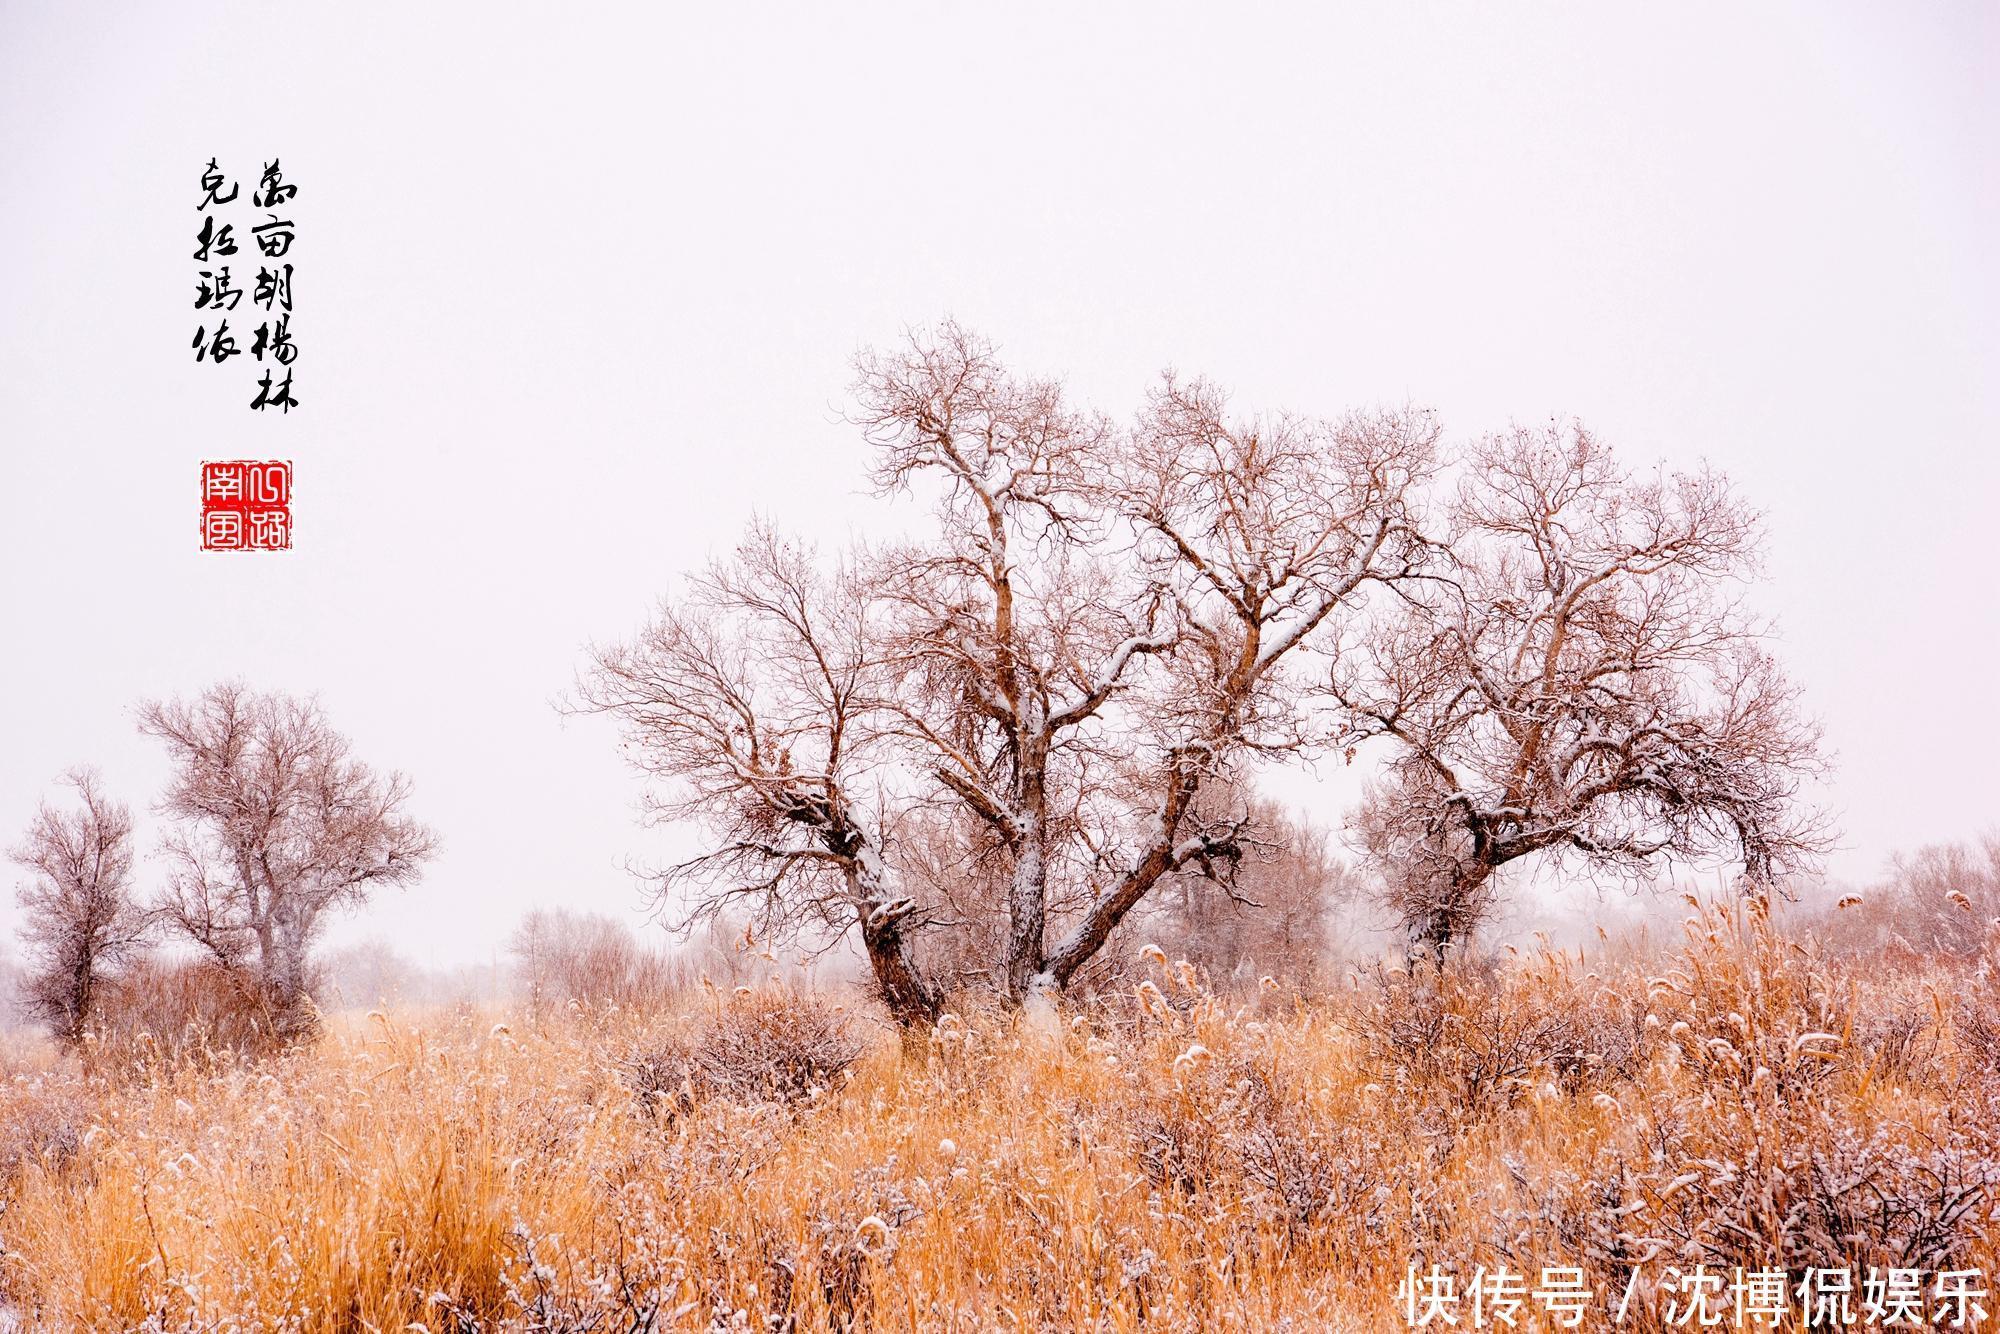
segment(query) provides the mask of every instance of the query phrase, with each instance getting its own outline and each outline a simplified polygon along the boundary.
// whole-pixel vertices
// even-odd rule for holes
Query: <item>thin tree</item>
[[[1802,783],[1822,768],[1818,734],[1767,648],[1768,627],[1742,605],[1741,584],[1758,569],[1759,520],[1712,471],[1631,476],[1581,427],[1560,425],[1489,438],[1470,453],[1450,514],[1453,573],[1413,587],[1398,613],[1381,618],[1341,660],[1332,687],[1358,741],[1382,737],[1391,749],[1385,773],[1356,822],[1419,951],[1438,958],[1472,931],[1493,901],[1498,869],[1527,858],[1639,876],[1675,859],[1735,856],[1755,893],[1813,862],[1827,841],[1823,820],[1799,798]]]
[[[626,756],[665,786],[648,797],[648,818],[658,822],[691,821],[707,830],[709,850],[669,870],[658,886],[663,906],[692,891],[682,929],[734,910],[766,937],[836,939],[857,930],[882,1003],[899,1022],[913,1024],[935,1017],[940,998],[908,957],[903,930],[916,901],[900,891],[884,850],[883,821],[893,819],[898,801],[879,693],[884,678],[877,646],[878,600],[850,566],[821,569],[814,553],[760,526],[752,530],[733,556],[689,580],[683,598],[667,602],[634,641],[594,648],[571,705],[576,711],[609,714],[624,724]]]
[[[574,912],[561,908],[531,910],[510,936],[507,948],[516,981],[526,992],[531,1010],[538,1014],[572,1003],[583,1006],[619,1005],[627,1007],[657,1004],[668,996],[679,973],[674,960],[646,949],[625,922],[606,914]]]
[[[171,874],[157,913],[172,929],[226,966],[251,972],[280,1037],[302,1036],[315,1026],[309,991],[310,950],[334,912],[363,904],[378,887],[412,884],[435,849],[434,835],[405,814],[410,785],[400,773],[380,775],[350,756],[350,742],[331,727],[317,701],[252,691],[238,682],[213,686],[192,701],[148,701],[140,709],[140,731],[165,743],[174,768],[159,810],[179,825],[164,843]]]
[[[66,1046],[80,1043],[96,1013],[105,975],[143,949],[147,934],[147,916],[133,898],[133,823],[129,808],[104,796],[95,771],[76,768],[62,779],[75,793],[78,805],[68,810],[43,802],[12,859],[33,875],[18,891],[27,964],[20,992],[26,1008]]]

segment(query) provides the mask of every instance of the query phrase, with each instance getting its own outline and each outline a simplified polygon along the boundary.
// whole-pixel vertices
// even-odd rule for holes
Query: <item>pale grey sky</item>
[[[482,961],[529,906],[630,907],[623,857],[662,846],[633,827],[636,787],[606,729],[553,713],[585,640],[629,632],[674,575],[730,542],[753,509],[828,539],[895,520],[860,491],[861,448],[837,417],[854,351],[950,313],[1119,415],[1169,363],[1232,385],[1242,406],[1331,413],[1382,400],[1434,406],[1454,438],[1562,412],[1578,416],[1635,461],[1711,459],[1769,511],[1772,579],[1760,594],[1840,758],[1841,875],[1870,875],[1891,850],[1994,827],[1996,599],[1989,559],[2000,484],[1996,257],[2000,220],[2000,9],[1984,4],[1178,6],[159,5],[0,3],[0,579],[0,826],[10,841],[61,769],[89,760],[137,807],[158,792],[165,766],[132,729],[134,700],[239,675],[262,687],[317,692],[368,761],[406,770],[446,849],[427,879],[338,931],[389,936],[421,962]],[[282,420],[247,411],[247,363],[192,364],[196,180],[210,155],[243,177],[277,154],[297,185],[296,391],[304,407]],[[199,460],[293,458],[298,548],[287,555],[207,556],[196,550]],[[1285,784],[1335,820],[1343,793]]]

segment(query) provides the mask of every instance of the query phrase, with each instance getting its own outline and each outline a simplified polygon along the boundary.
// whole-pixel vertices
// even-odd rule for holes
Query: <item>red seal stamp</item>
[[[291,547],[291,464],[287,461],[227,461],[202,463],[202,549],[213,551],[283,550]]]

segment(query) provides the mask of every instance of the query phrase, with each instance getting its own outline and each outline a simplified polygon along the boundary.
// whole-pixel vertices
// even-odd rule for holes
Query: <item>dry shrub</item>
[[[538,1024],[417,1011],[331,1021],[319,1043],[255,1063],[149,1062],[128,1076],[48,1058],[0,1078],[0,1127],[26,1146],[0,1185],[0,1288],[32,1328],[505,1330],[1402,1329],[1393,1293],[1407,1265],[1582,1265],[1601,1292],[1660,1278],[1667,1264],[1993,1266],[2000,1257],[2000,1073],[1978,1048],[1978,1023],[1997,1022],[1988,960],[1830,959],[1751,912],[1704,910],[1672,953],[1614,961],[1550,954],[1424,983],[1387,976],[1304,1001],[1275,991],[1253,1006],[1217,997],[1193,966],[1142,956],[1133,985],[1048,1027],[959,1008],[911,1046],[876,1037],[815,996],[770,990],[712,998],[679,1018],[609,1009],[563,1011]]]
[[[90,1036],[89,1054],[93,1064],[109,1068],[186,1060],[226,1060],[270,1054],[286,1047],[253,975],[208,961],[152,958],[128,966],[109,982],[100,1014]]]
[[[2000,1147],[1992,1111],[2000,1089],[1988,1075],[1952,1073],[1961,1056],[1939,1022],[1946,1012],[1921,978],[1866,978],[1807,941],[1782,935],[1757,906],[1700,909],[1687,920],[1687,946],[1658,974],[1644,977],[1647,1033],[1659,1036],[1644,1067],[1591,1096],[1613,1123],[1585,1137],[1572,1161],[1534,1171],[1513,1157],[1506,1161],[1517,1203],[1494,1211],[1494,1250],[1519,1262],[1552,1254],[1574,1256],[1619,1291],[1637,1269],[1700,1263],[1721,1267],[1898,1266],[1931,1270],[1990,1259],[2000,1184]]]
[[[901,1231],[920,1217],[924,1210],[909,1197],[893,1162],[871,1165],[856,1174],[850,1186],[816,1203],[811,1231],[811,1258],[830,1327],[844,1330],[872,1324],[876,1297],[872,1280],[882,1267],[893,1263]],[[789,1314],[783,1305],[775,1306],[779,1312]],[[796,1271],[785,1269],[788,1278]]]
[[[1085,1128],[1077,1142],[1121,1133],[1158,1215],[1208,1229],[1227,1221],[1231,1249],[1280,1255],[1306,1247],[1322,1265],[1360,1257],[1386,1229],[1402,1233],[1426,1209],[1430,1194],[1404,1144],[1392,1144],[1374,1128],[1378,1112],[1361,1088],[1327,1085],[1312,1066],[1330,1040],[1315,1016],[1295,1011],[1281,1021],[1263,1007],[1234,1006],[1207,989],[1202,972],[1187,961],[1152,952],[1153,974],[1123,996],[1106,995],[1076,1031],[1086,1055],[1127,1073],[1131,1086],[1119,1100],[1077,1105],[1065,1118]],[[1120,1285],[1143,1307],[1160,1299],[1144,1239],[1122,1252]]]
[[[812,1101],[828,1091],[863,1052],[844,1011],[805,992],[775,987],[758,990],[744,989],[712,1010],[692,1032],[675,1032],[630,1060],[627,1075],[639,1107],[648,1114],[690,1111],[696,1099],[711,1095],[741,1103],[774,1103],[790,1106]]]
[[[2000,925],[1989,934],[1986,952],[1976,968],[1956,986],[1950,1013],[1950,1034],[1954,1045],[1977,1071],[1988,1076],[2000,1075]]]
[[[1855,1044],[1879,1078],[1898,1084],[1932,1078],[1943,1069],[1944,1030],[1932,1005],[1891,1007],[1887,1012],[1857,1016],[1854,1035]]]
[[[1718,1265],[1849,1266],[1882,1265],[1934,1269],[1965,1259],[1991,1204],[2000,1167],[1978,1150],[1927,1148],[1907,1143],[1891,1128],[1868,1133],[1814,1110],[1779,1128],[1743,1116],[1712,1138],[1679,1137],[1672,1178],[1687,1184],[1656,1207],[1654,1228],[1673,1254]],[[1657,1194],[1662,1184],[1639,1183]]]
[[[0,1086],[0,1188],[34,1165],[50,1171],[59,1171],[77,1155],[88,1121],[89,1103],[80,1089],[38,1077]]]
[[[1447,1134],[1486,1118],[1547,1086],[1574,1093],[1588,1080],[1627,1077],[1644,1058],[1645,1006],[1588,976],[1579,980],[1569,955],[1544,954],[1503,979],[1488,969],[1457,963],[1441,971],[1422,966],[1411,972],[1376,971],[1368,1003],[1349,1018],[1373,1058],[1377,1076],[1421,1108],[1423,1121]]]
[[[1241,1195],[1254,1222],[1277,1226],[1287,1247],[1315,1240],[1324,1248],[1339,1249],[1344,1237],[1382,1225],[1402,1183],[1387,1165],[1394,1159],[1379,1135],[1352,1121],[1327,1117],[1301,1099],[1281,1094],[1263,1071],[1248,1063],[1237,1062],[1182,1074],[1180,1087],[1137,1120],[1134,1154],[1150,1183],[1193,1201],[1216,1194]]]

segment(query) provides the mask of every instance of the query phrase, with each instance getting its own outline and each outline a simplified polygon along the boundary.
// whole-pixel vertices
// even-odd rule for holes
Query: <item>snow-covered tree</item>
[[[405,813],[410,784],[399,772],[382,776],[350,756],[350,742],[330,725],[317,701],[255,692],[233,681],[211,687],[194,700],[147,701],[140,708],[140,730],[166,744],[174,768],[159,810],[178,824],[163,845],[171,873],[157,913],[172,929],[226,966],[251,969],[281,1037],[307,1033],[314,1023],[308,994],[310,951],[332,913],[364,902],[377,887],[412,884],[436,847],[432,833]]]
[[[659,813],[705,821],[714,849],[668,879],[707,907],[753,900],[767,929],[858,926],[884,1000],[901,1019],[933,1013],[939,988],[910,965],[904,933],[948,926],[898,883],[897,829],[917,815],[930,838],[941,818],[1005,900],[1006,944],[994,971],[1017,1003],[1060,991],[1165,875],[1194,868],[1225,877],[1239,856],[1248,813],[1196,801],[1206,786],[1233,779],[1254,756],[1308,750],[1320,741],[1299,663],[1373,584],[1409,579],[1429,553],[1411,518],[1409,497],[1431,469],[1436,430],[1423,415],[1232,421],[1213,387],[1167,378],[1131,427],[1072,406],[1057,382],[1012,375],[983,340],[949,323],[859,364],[857,423],[875,450],[875,482],[886,492],[918,492],[931,518],[921,537],[856,554],[824,573],[809,554],[759,531],[734,560],[699,577],[632,643],[598,651],[578,690],[581,707],[619,716],[633,760],[669,785]]]
[[[1672,859],[1732,853],[1757,893],[1812,861],[1826,843],[1822,820],[1798,798],[1801,783],[1820,769],[1819,735],[1766,647],[1767,626],[1743,607],[1740,584],[1757,569],[1760,523],[1720,476],[1707,471],[1631,476],[1588,431],[1564,424],[1491,438],[1469,453],[1449,516],[1452,569],[1420,584],[1341,656],[1332,689],[1357,741],[1380,737],[1390,745],[1388,769],[1357,822],[1418,948],[1440,954],[1474,928],[1491,901],[1499,868],[1531,856],[1637,873]]]
[[[68,810],[43,802],[12,859],[32,875],[18,890],[26,967],[18,989],[27,1010],[67,1046],[80,1042],[95,1014],[106,973],[142,950],[147,932],[146,914],[133,898],[133,821],[128,807],[105,796],[94,770],[76,769],[63,777],[78,803]]]
[[[696,822],[710,835],[707,852],[668,871],[662,897],[690,891],[684,926],[735,912],[766,937],[836,939],[857,928],[881,1001],[901,1023],[935,1017],[939,996],[909,960],[902,931],[915,901],[899,891],[884,850],[886,829],[901,802],[881,694],[888,677],[881,641],[879,599],[848,564],[822,569],[815,553],[759,525],[731,556],[689,580],[680,600],[666,602],[634,641],[595,648],[572,707],[615,717],[624,727],[626,756],[665,787],[648,798],[651,820]]]

